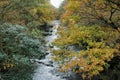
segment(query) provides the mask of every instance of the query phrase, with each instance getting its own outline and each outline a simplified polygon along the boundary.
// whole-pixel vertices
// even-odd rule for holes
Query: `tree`
[[[22,80],[32,80],[32,74],[34,73],[34,69],[35,65],[32,64],[30,60],[31,59],[40,59],[44,57],[45,57],[42,41],[41,36],[41,30],[38,30],[37,27],[43,25],[47,23],[54,18],[55,11],[51,4],[50,5],[49,0],[0,0],[0,80]],[[44,25],[43,27],[45,27]],[[17,76],[16,74],[17,72]]]
[[[70,70],[76,73],[82,73],[82,77],[85,78],[90,78],[94,76],[95,75],[99,75],[100,73],[100,72],[109,67],[110,64],[107,63],[114,57],[118,55],[119,57],[120,52],[119,50],[120,48],[116,48],[115,46],[120,45],[119,43],[115,43],[114,41],[118,39],[120,35],[118,31],[111,29],[113,28],[107,28],[95,26],[88,27],[82,26],[84,27],[70,26],[69,27],[64,29],[65,28],[60,28],[59,31],[59,38],[52,43],[60,49],[54,50],[53,51],[54,55],[53,59],[59,63],[60,63],[60,71],[66,72]]]
[[[27,28],[24,27],[19,25],[3,24],[4,25],[0,25],[0,74],[1,78],[8,80],[8,79],[13,80],[11,79],[19,80],[20,77],[23,77],[20,79],[27,80],[25,79],[30,80],[31,80],[32,76],[29,76],[33,73],[34,69],[33,71],[34,66],[35,65],[31,64],[30,59],[34,59],[38,58],[40,59],[45,56],[44,51],[43,53],[44,49],[42,47],[41,39],[40,41],[39,38],[35,38],[35,37],[28,34],[27,32]],[[16,74],[16,70],[18,75],[14,75]],[[31,71],[29,70],[27,69],[31,69]],[[23,75],[24,73],[24,77]],[[12,76],[13,75],[15,76]]]
[[[0,1],[1,6],[0,7],[1,11],[0,12],[1,13],[0,18],[1,22],[0,20],[1,23],[7,22],[15,24],[19,24],[26,25],[31,23],[35,23],[35,22],[40,24],[41,22],[41,24],[45,23],[50,20],[54,18],[53,14],[55,14],[55,12],[54,8],[50,4],[48,0],[33,0],[35,1],[27,0],[2,0],[4,1]],[[49,17],[48,15],[49,13]]]
[[[120,59],[115,58],[117,57],[115,56],[120,57],[120,41],[119,43],[120,37],[120,33],[117,31],[119,31],[120,21],[119,22],[120,16],[119,18],[120,12],[120,8],[119,1],[117,0],[74,0],[76,1],[68,0],[64,0],[66,1],[66,5],[64,5],[64,11],[62,16],[61,17],[61,21],[64,27],[60,27],[58,30],[58,35],[59,33],[58,39],[57,39],[52,43],[60,49],[54,50],[53,51],[54,55],[53,59],[59,63],[59,70],[65,72],[69,71],[70,70],[76,73],[78,73],[82,74],[82,77],[91,79],[94,76],[100,76],[101,73],[107,73],[107,72],[113,64],[112,62],[115,62]],[[117,62],[117,67],[119,66],[119,62]],[[110,69],[116,71],[115,67],[114,69]],[[118,75],[120,71],[118,69]]]
[[[84,25],[89,24],[89,25],[92,24],[97,24],[95,23],[99,24],[97,23],[104,25],[110,26],[114,28],[114,29],[118,29],[120,25],[120,16],[119,18],[120,12],[120,8],[119,1],[117,0],[112,1],[114,0],[79,0],[71,1],[73,0],[68,0],[67,3],[68,4],[64,6],[65,12],[63,15],[62,19],[63,19],[63,22],[68,23],[66,22],[70,23],[71,20],[75,22],[76,23],[80,23],[80,24],[84,23]],[[65,18],[66,21],[64,21]],[[74,2],[74,6],[73,4]]]

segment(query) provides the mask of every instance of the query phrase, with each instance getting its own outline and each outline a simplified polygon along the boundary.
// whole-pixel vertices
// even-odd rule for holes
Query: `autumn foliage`
[[[60,66],[60,71],[65,71],[73,70],[75,72],[82,72],[82,76],[85,77],[89,77],[89,78],[95,75],[97,75],[102,71],[104,70],[105,69],[103,68],[108,66],[108,64],[107,62],[111,60],[114,56],[118,55],[117,52],[120,50],[113,47],[118,44],[111,43],[113,42],[111,40],[119,38],[120,34],[116,30],[112,30],[112,28],[97,27],[93,26],[89,27],[77,27],[73,26],[66,29],[60,29],[60,36],[59,38],[55,40],[54,45],[55,45],[61,49],[57,50],[53,50],[54,56],[55,54],[54,59],[59,62],[61,67]],[[78,49],[80,49],[79,51],[71,50],[69,48],[71,45],[76,46],[76,45],[79,46],[74,48],[76,48],[81,47]],[[78,69],[75,68],[77,65]],[[107,32],[105,31],[107,28]]]
[[[108,63],[112,60],[110,59],[112,59],[117,56],[120,56],[120,44],[119,39],[120,41],[119,24],[120,26],[119,18],[120,20],[119,13],[120,15],[119,1],[117,0],[74,0],[76,1],[68,0],[64,0],[66,1],[66,5],[64,5],[64,9],[65,11],[61,17],[61,21],[63,26],[66,26],[64,27],[59,27],[58,31],[59,37],[52,43],[60,49],[54,50],[53,49],[54,56],[54,60],[58,62],[60,66],[59,71],[68,72],[68,71],[72,71],[76,73],[81,73],[84,80],[86,78],[90,79],[94,76],[96,75],[100,75],[103,71],[108,70],[108,68],[112,65]]]
[[[49,0],[0,0],[0,80],[32,80],[32,75],[34,72],[35,65],[31,63],[30,59],[35,59],[39,58],[40,59],[44,57],[45,56],[43,46],[42,40],[43,41],[41,34],[42,34],[40,29],[37,28],[40,27],[42,25],[46,24],[50,21],[54,19],[56,13],[54,8],[49,2]],[[45,27],[47,26],[42,26]]]
[[[110,26],[116,29],[119,28],[120,24],[120,11],[119,0],[74,0],[76,1],[70,0],[64,0],[66,1],[66,5],[64,7],[65,12],[61,17],[61,21],[64,22],[62,23],[66,25],[70,23],[71,23],[71,21],[80,25],[92,25],[97,23],[97,24],[101,25]]]
[[[54,17],[53,15],[55,15],[55,8],[51,6],[51,5],[48,0],[33,0],[35,1],[27,0],[4,0],[0,1],[0,10],[1,8],[0,14],[1,12],[0,17],[1,24],[2,23],[6,22],[14,24],[18,24],[30,26],[37,24],[35,25],[41,25],[48,22],[49,21],[55,18]]]

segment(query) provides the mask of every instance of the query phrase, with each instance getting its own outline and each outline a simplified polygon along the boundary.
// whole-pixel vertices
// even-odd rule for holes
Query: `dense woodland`
[[[8,0],[0,0],[0,80],[32,80],[32,74],[34,70],[35,66],[30,62],[30,59],[40,59],[44,57],[45,55],[45,51],[43,47],[44,45],[42,37],[42,33],[44,29],[48,24],[50,20],[54,20],[56,11],[55,12],[55,8],[50,4],[49,0]]]
[[[59,9],[61,13],[60,18],[62,25],[63,26],[58,29],[59,38],[54,41],[53,44],[60,48],[59,50],[53,50],[54,55],[54,60],[58,62],[59,62],[60,67],[59,71],[67,72],[71,70],[75,73],[80,74],[83,79],[98,80],[119,80],[120,78],[119,76],[120,72],[120,24],[120,1],[118,0],[74,0],[76,1],[70,0],[65,0],[61,7]]]
[[[58,37],[52,44],[60,49],[52,50],[53,54],[53,59],[58,63],[59,67],[58,71],[67,73],[67,72],[71,71],[76,74],[80,74],[81,78],[84,80],[120,80],[120,24],[120,0],[64,0],[60,7],[61,8],[56,9],[51,5],[49,0],[0,0],[0,80],[32,80],[32,77],[35,66],[34,64],[30,62],[30,59],[41,59],[45,57],[45,52],[43,36],[44,31],[47,28],[51,27],[50,22],[51,21],[56,19],[60,19],[61,24],[58,29]]]

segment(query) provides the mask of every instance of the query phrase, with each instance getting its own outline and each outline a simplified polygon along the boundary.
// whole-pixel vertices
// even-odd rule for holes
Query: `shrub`
[[[60,63],[60,69],[58,70],[66,72],[70,70],[77,73],[82,73],[82,77],[85,78],[90,78],[94,76],[95,75],[97,75],[106,68],[109,67],[108,61],[110,61],[113,57],[117,55],[116,53],[119,53],[119,49],[115,48],[115,45],[117,45],[117,43],[114,43],[115,40],[119,38],[120,35],[118,31],[111,28],[105,27],[94,26],[88,27],[85,26],[81,27],[74,26],[70,26],[66,28],[60,28],[59,31],[59,38],[52,43],[61,49],[55,50],[53,50],[54,56],[53,58]],[[78,45],[79,46],[75,48],[79,48],[79,50],[69,49],[69,48],[72,44],[72,46]]]
[[[32,78],[27,76],[30,76],[32,74],[33,70],[33,66],[30,61],[30,59],[38,58],[41,59],[45,54],[43,52],[44,50],[42,46],[41,41],[39,38],[36,38],[28,34],[27,31],[28,29],[24,27],[19,25],[3,24],[4,25],[0,25],[0,55],[0,71],[1,71],[0,73],[2,78],[6,80],[32,80]]]

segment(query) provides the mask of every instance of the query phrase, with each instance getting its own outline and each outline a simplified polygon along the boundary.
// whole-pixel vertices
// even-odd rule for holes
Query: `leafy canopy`
[[[55,50],[53,50],[54,56],[54,60],[60,63],[60,71],[66,71],[64,72],[71,70],[74,72],[80,73],[81,71],[83,79],[84,78],[86,77],[90,78],[95,75],[98,75],[102,70],[103,72],[104,68],[108,66],[108,64],[107,62],[111,60],[113,57],[117,55],[116,53],[120,50],[115,48],[116,44],[112,43],[111,39],[112,41],[116,40],[120,35],[118,31],[111,29],[113,28],[99,27],[94,26],[88,27],[84,26],[82,27],[74,26],[70,26],[67,28],[59,28],[59,35],[60,35],[58,39],[56,39],[53,43],[54,45],[60,48],[61,49]],[[74,49],[70,49],[70,46],[74,46],[76,48]],[[77,48],[79,50],[74,50]]]

